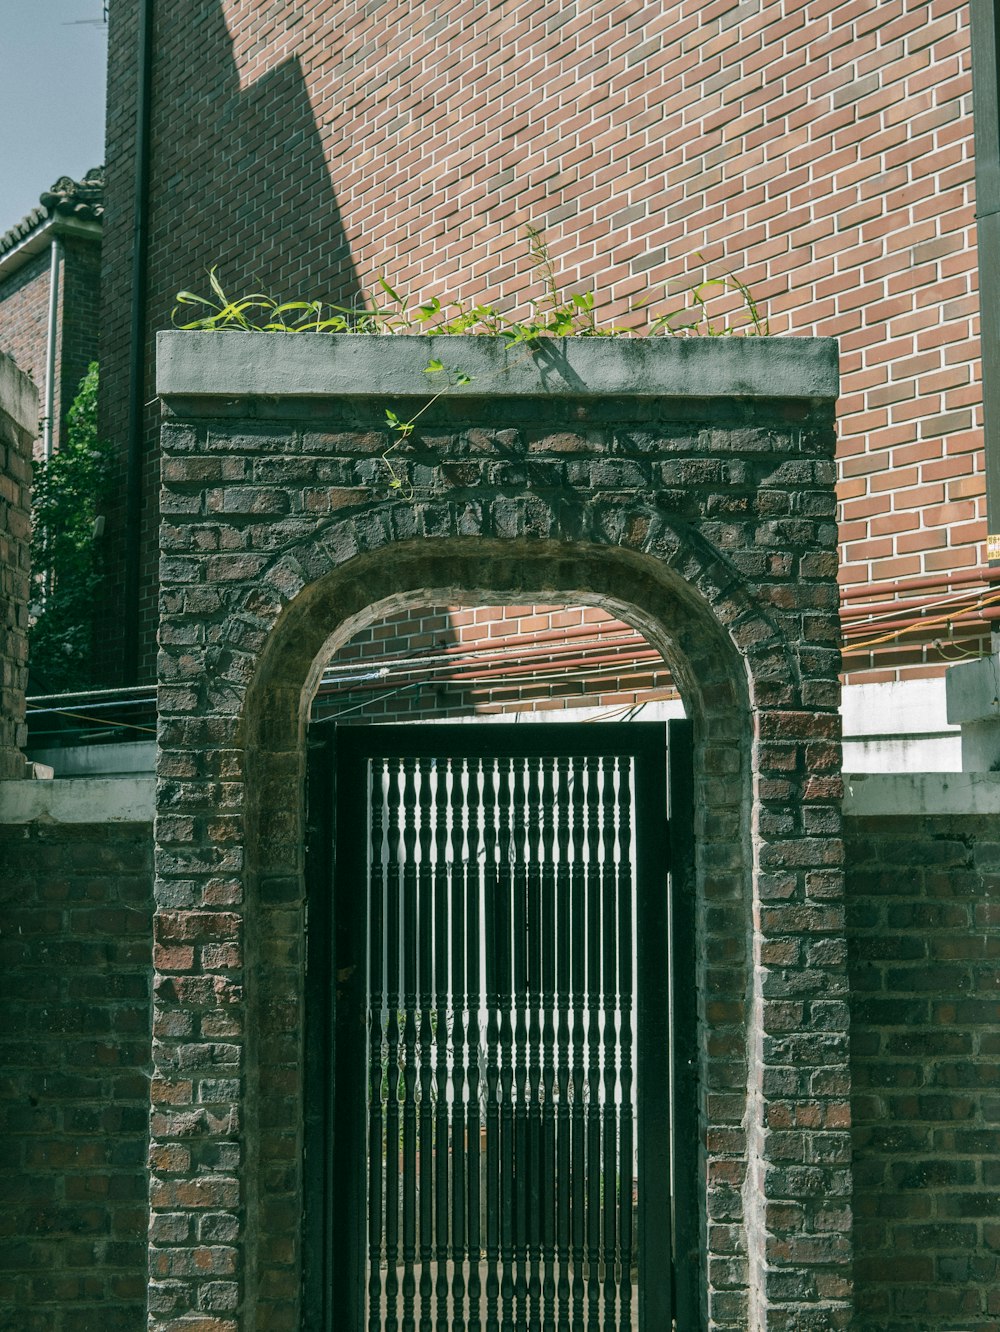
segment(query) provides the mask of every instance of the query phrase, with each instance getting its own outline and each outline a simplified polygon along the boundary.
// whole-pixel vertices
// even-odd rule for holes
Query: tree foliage
[[[68,414],[65,443],[48,459],[35,463],[32,497],[32,583],[34,591],[29,636],[29,692],[55,693],[92,687],[96,683],[95,646],[99,608],[102,604],[106,573],[96,529],[108,497],[110,476],[110,448],[97,437],[98,364],[91,363]]]

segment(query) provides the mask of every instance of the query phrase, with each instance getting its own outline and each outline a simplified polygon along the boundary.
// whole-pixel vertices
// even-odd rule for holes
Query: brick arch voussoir
[[[333,575],[349,561],[418,540],[479,537],[507,541],[567,542],[615,548],[652,558],[670,571],[678,596],[687,596],[693,624],[707,612],[744,660],[752,695],[755,682],[771,679],[798,682],[800,669],[796,653],[733,561],[684,520],[661,511],[652,500],[627,505],[599,499],[591,503],[572,495],[553,500],[530,491],[519,494],[487,495],[474,499],[445,496],[417,500],[391,499],[348,515],[341,513],[305,539],[279,553],[244,600],[242,610],[275,622],[301,592]],[[247,652],[259,652],[263,644],[253,625],[245,631]],[[698,656],[697,641],[688,640],[683,655]]]
[[[717,547],[688,522],[650,506],[635,506],[624,511],[621,525],[623,534],[622,545],[633,545],[668,564],[682,583],[698,592],[718,623],[746,659],[751,681],[779,673],[786,679],[798,681],[801,672],[796,654],[774,619],[772,612],[755,597],[744,574],[731,557]]]

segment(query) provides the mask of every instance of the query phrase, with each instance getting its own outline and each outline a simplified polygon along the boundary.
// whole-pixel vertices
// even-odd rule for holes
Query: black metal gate
[[[671,724],[672,811],[667,825],[666,727],[639,723],[339,727],[313,760],[310,782],[310,1123],[307,1135],[307,1326],[343,1332],[583,1332],[665,1332],[695,1328],[690,1273],[674,1274],[688,1244],[694,1139],[677,1151],[693,1109],[688,1088],[692,934],[686,876],[674,873],[673,906],[667,888],[670,863],[689,862],[690,812],[688,723]]]

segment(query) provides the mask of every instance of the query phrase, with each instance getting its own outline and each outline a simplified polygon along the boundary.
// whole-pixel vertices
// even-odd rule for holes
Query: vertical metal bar
[[[601,1127],[600,1120],[600,1020],[601,998],[600,951],[601,919],[600,834],[600,760],[591,756],[587,761],[587,1039],[587,1270],[588,1326],[597,1329],[599,1316],[600,1276]]]
[[[671,1091],[669,1011],[670,989],[667,965],[669,928],[666,880],[670,854],[664,815],[666,802],[665,764],[661,753],[647,751],[637,755],[635,772],[637,844],[637,941],[638,1015],[637,1050],[639,1217],[639,1332],[658,1332],[670,1326],[673,1315],[673,1290],[669,1116]]]
[[[434,1151],[433,1146],[433,1120],[432,1065],[434,1036],[431,1011],[434,981],[433,954],[434,913],[431,858],[432,830],[432,806],[431,773],[434,760],[418,759],[415,776],[420,781],[417,808],[417,844],[420,852],[417,876],[417,906],[419,941],[418,992],[419,1011],[419,1085],[420,1093],[418,1119],[419,1245],[420,1332],[432,1332],[433,1256],[432,1209]]]
[[[403,989],[404,1017],[403,1042],[404,1047],[403,1156],[403,1307],[402,1332],[415,1332],[416,1186],[417,1116],[415,1097],[417,1074],[416,1051],[417,1035],[416,1014],[418,969],[417,965],[418,925],[417,916],[416,815],[415,760],[407,757],[404,761],[403,838]]]
[[[674,1077],[672,1114],[675,1276],[677,1326],[696,1326],[699,1315],[700,1228],[698,1222],[699,1133],[697,1096],[698,1056],[697,1025],[694,841],[693,729],[690,720],[668,722],[670,826],[670,891],[671,1017],[674,1059]]]
[[[480,1267],[482,1235],[481,1228],[480,1149],[481,1129],[480,1096],[480,1008],[482,1003],[481,976],[481,929],[479,859],[479,808],[478,765],[469,760],[466,774],[467,810],[463,822],[467,830],[467,846],[457,859],[465,865],[467,940],[466,948],[468,1024],[468,1096],[466,1118],[468,1205],[467,1211],[469,1326],[470,1332],[481,1332],[481,1290]]]
[[[401,994],[400,920],[401,822],[402,791],[400,765],[395,761],[389,768],[388,794],[387,883],[386,929],[387,939],[387,1089],[386,1146],[386,1332],[397,1332],[399,1312],[399,1287],[400,1127],[399,1103],[400,1071],[400,1038],[399,1009]]]
[[[578,758],[574,763],[572,782],[572,859],[570,869],[571,893],[571,985],[573,1012],[572,1047],[572,1324],[575,1332],[583,1329],[585,1280],[584,1275],[586,1192],[585,1141],[585,1066],[586,922],[586,848],[585,783],[586,761]]]
[[[487,1083],[487,1121],[486,1332],[499,1332],[500,1282],[498,1272],[500,1257],[500,1148],[501,1126],[500,1106],[502,1091],[500,1080],[500,951],[502,944],[502,927],[497,859],[496,779],[493,759],[483,763],[484,863],[484,890],[486,975],[487,1035],[486,1079]]]
[[[332,933],[333,886],[338,880],[334,870],[334,850],[339,841],[334,802],[335,755],[328,731],[319,745],[311,734],[307,773],[306,909],[305,1044],[306,1069],[304,1133],[303,1318],[307,1325],[323,1332],[330,1328],[332,1283],[331,1204],[336,1191],[344,1192],[337,1167],[344,1165],[332,1148],[331,1135],[335,1068],[331,997],[335,964]]]
[[[442,893],[445,914],[451,911],[453,1029],[452,1034],[453,1062],[451,1110],[452,1227],[451,1236],[451,1256],[453,1263],[452,1294],[455,1332],[464,1332],[466,1234],[467,1222],[465,1209],[467,1145],[465,1141],[467,1113],[465,1073],[466,1067],[466,1012],[471,1005],[466,966],[466,941],[467,893],[463,838],[466,806],[463,790],[465,780],[464,767],[461,759],[452,759],[447,773],[441,766],[438,779],[438,885]],[[438,1091],[439,1103],[447,1086],[447,1071],[439,1064]]]
[[[528,1065],[528,1027],[526,1005],[528,978],[526,853],[525,849],[526,827],[525,805],[526,799],[525,760],[517,757],[513,762],[510,819],[512,834],[509,867],[513,923],[513,986],[510,998],[515,1014],[513,1036],[515,1103],[513,1113],[513,1155],[512,1172],[515,1204],[513,1234],[514,1259],[516,1264],[514,1297],[520,1322],[527,1328],[528,1262],[528,1116],[527,1097]]]
[[[602,777],[602,857],[603,919],[602,999],[604,1031],[603,1171],[603,1247],[604,1269],[603,1311],[605,1332],[615,1332],[617,1292],[616,1272],[617,1242],[617,1194],[618,1182],[616,1093],[617,1067],[616,1012],[618,995],[617,966],[615,822],[614,762],[609,756],[601,759]]]
[[[513,1263],[514,1251],[515,1166],[514,1143],[514,1040],[512,1010],[514,999],[512,947],[512,889],[515,881],[511,871],[511,766],[509,760],[498,763],[499,850],[497,894],[499,987],[501,1073],[500,1080],[500,1269],[501,1325],[505,1332],[514,1325],[513,1301],[514,1297]]]
[[[542,758],[540,795],[541,817],[541,913],[539,945],[541,952],[540,980],[542,1019],[542,1048],[540,1221],[543,1271],[541,1332],[555,1332],[555,1234],[556,1188],[555,1024],[556,984],[555,896],[556,890],[554,760]]]
[[[369,1067],[368,1215],[368,1324],[369,1332],[379,1332],[382,1326],[381,1307],[381,1268],[384,1152],[382,1090],[384,1071],[382,1063],[384,992],[383,949],[384,945],[385,837],[385,820],[384,761],[374,759],[371,766],[371,827],[369,873],[369,979],[368,983]]]
[[[436,1071],[435,1157],[435,1241],[437,1313],[436,1318],[437,1332],[448,1332],[449,1184],[448,1060],[449,954],[449,912],[462,912],[461,901],[449,902],[447,865],[445,859],[447,826],[446,783],[446,761],[440,757],[435,764],[436,853],[438,861],[434,895],[435,927],[434,968]],[[460,949],[464,935],[464,915],[456,914],[452,931]],[[452,984],[460,987],[462,970],[457,965],[452,972]],[[460,999],[456,996],[454,1004],[457,1021],[460,1008]],[[460,1313],[453,1327],[459,1332],[462,1317]],[[455,1100],[457,1104],[459,1083],[456,1069]],[[459,1145],[456,1139],[453,1150]]]
[[[631,841],[632,787],[630,758],[621,755],[617,760],[618,778],[618,818],[617,859],[619,929],[619,965],[621,1117],[620,1128],[620,1212],[619,1223],[620,1245],[619,1332],[632,1332],[632,1263],[633,1245],[632,1222],[633,1192],[633,1082],[632,1062],[633,1026],[633,900],[634,886]]]
[[[554,875],[556,974],[555,1008],[556,1012],[556,1075],[557,1115],[556,1209],[557,1309],[558,1332],[568,1332],[570,1290],[569,1277],[571,1173],[569,1084],[570,1080],[569,1049],[571,890],[569,866],[570,824],[569,787],[571,764],[567,757],[559,757],[556,766],[555,812],[557,861]]]
[[[542,1129],[540,1100],[541,1078],[541,1021],[540,1016],[542,936],[541,907],[541,821],[543,808],[540,788],[543,759],[529,759],[526,772],[527,871],[526,878],[526,902],[527,914],[525,934],[528,1020],[528,1081],[526,1115],[527,1141],[527,1233],[525,1238],[528,1260],[527,1326],[538,1328],[541,1316],[541,1237],[542,1195],[541,1163]]]
[[[333,946],[335,963],[334,1044],[336,1054],[333,1149],[338,1159],[335,1169],[346,1187],[343,1194],[346,1206],[333,1210],[331,1231],[333,1282],[331,1320],[334,1326],[362,1327],[364,1318],[365,1209],[366,1081],[367,1044],[366,1037],[368,807],[370,784],[367,761],[362,760],[354,774],[354,784],[338,782],[338,828],[337,875],[348,889],[335,897],[333,915]]]

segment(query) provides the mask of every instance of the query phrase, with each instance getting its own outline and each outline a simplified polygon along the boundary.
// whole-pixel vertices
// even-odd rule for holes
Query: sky
[[[0,0],[0,235],[38,205],[39,195],[62,175],[78,177],[103,161],[106,69],[106,27],[102,22],[103,0]]]

